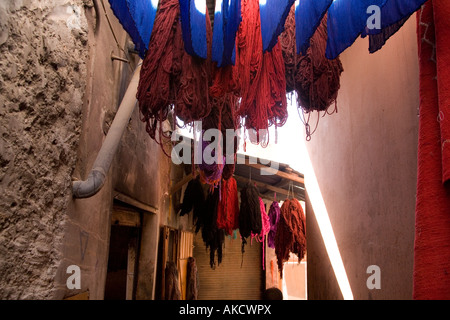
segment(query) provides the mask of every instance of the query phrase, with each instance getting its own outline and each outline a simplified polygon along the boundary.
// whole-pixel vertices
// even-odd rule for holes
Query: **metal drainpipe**
[[[73,197],[76,198],[87,198],[96,194],[103,186],[110,167],[119,145],[121,139],[134,109],[136,105],[136,97],[142,60],[140,61],[133,75],[110,128],[94,163],[93,167],[86,180],[82,181],[73,181],[72,187]]]

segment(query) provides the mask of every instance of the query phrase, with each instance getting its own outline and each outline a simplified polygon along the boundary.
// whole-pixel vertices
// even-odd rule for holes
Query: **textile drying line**
[[[243,126],[245,130],[264,130],[271,126],[282,127],[287,119],[286,93],[297,92],[298,110],[309,115],[311,111],[326,111],[334,103],[337,112],[336,98],[339,87],[339,78],[343,70],[338,56],[355,41],[358,36],[369,37],[369,52],[376,52],[426,0],[253,0],[159,0],[148,1],[126,0],[108,0],[112,10],[135,44],[137,53],[144,61],[137,95],[142,119],[151,138],[163,146],[163,140],[168,138],[160,129],[171,109],[176,119],[181,119],[184,125],[191,125],[195,121],[209,121],[210,126],[225,129]],[[268,135],[260,137],[258,133],[251,141],[264,146],[270,141]],[[303,117],[307,140],[315,130],[309,126],[309,117]],[[368,24],[374,12],[380,16],[375,28]],[[221,122],[223,116],[232,120],[234,124]],[[207,10],[215,6],[214,15]]]
[[[354,42],[359,35],[372,37],[378,34],[379,40],[373,39],[370,50],[374,52],[382,48],[381,43],[386,40],[402,26],[404,20],[417,11],[426,0],[293,0],[259,0],[263,47],[263,51],[270,51],[273,47],[284,28],[284,23],[291,7],[295,4],[296,32],[296,43],[297,51],[305,53],[311,38],[326,13],[329,17],[328,26],[329,40],[327,46],[327,58],[334,59]],[[135,0],[109,0],[110,5],[123,27],[130,35],[140,56],[144,58],[148,46],[159,4],[158,0],[145,1]],[[222,66],[232,63],[233,42],[235,41],[237,28],[241,18],[240,14],[241,0],[232,0],[228,1],[216,0],[214,16],[214,35],[216,46],[213,60],[217,62]],[[205,58],[206,50],[206,28],[203,24],[207,5],[205,0],[180,0],[181,14],[186,22],[183,26],[187,50],[193,54]],[[366,22],[373,12],[367,9],[374,5],[378,7],[382,18],[380,28],[369,30]]]

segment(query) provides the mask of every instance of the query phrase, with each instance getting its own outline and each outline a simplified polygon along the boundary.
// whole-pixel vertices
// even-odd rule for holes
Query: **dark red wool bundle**
[[[285,22],[285,31],[280,35],[279,40],[282,49],[285,66],[286,82],[288,92],[297,91],[298,107],[303,109],[305,112],[316,111],[326,111],[332,104],[336,102],[338,91],[340,87],[340,76],[343,71],[343,67],[339,58],[332,60],[327,59],[325,55],[327,43],[327,18],[326,14],[310,41],[310,47],[307,51],[306,55],[296,54],[295,28],[295,6],[293,6]]]
[[[185,52],[182,35],[179,4],[179,0],[161,0],[148,49],[142,65],[137,95],[142,121],[146,123],[146,129],[152,139],[155,139],[159,144],[164,136],[162,132],[161,123],[166,120],[170,110],[174,108],[175,116],[181,119],[186,124],[202,119],[208,115],[211,109],[209,101],[208,91],[210,84],[211,61],[192,57]],[[207,37],[208,47],[211,47],[212,30],[208,15],[206,15]],[[159,136],[157,137],[156,132],[159,127]]]
[[[239,107],[235,117],[244,121],[246,130],[252,129],[256,130],[265,129],[272,125],[281,126],[285,123],[287,116],[286,88],[284,70],[284,65],[281,48],[278,44],[269,52],[263,53],[258,0],[243,0],[241,4],[241,11],[242,19],[236,37],[236,61],[235,66],[227,66],[216,71],[213,84],[210,90],[212,96],[219,97],[229,93],[240,98]],[[251,141],[257,143],[261,142],[258,136],[257,141]]]
[[[275,239],[275,251],[277,258],[278,267],[281,278],[283,275],[283,263],[289,260],[290,252],[296,254],[300,262],[303,258],[306,252],[306,221],[304,212],[300,202],[296,199],[286,199],[281,207],[279,221],[277,225],[277,229]]]
[[[178,0],[162,0],[155,20],[154,26],[148,50],[142,64],[137,94],[141,116],[141,120],[146,123],[146,129],[152,139],[157,141],[156,132],[159,124],[166,120],[170,110],[170,106],[175,103],[180,80],[182,58],[184,49],[182,40],[181,27],[179,20],[179,4]],[[160,125],[160,134],[163,132]],[[162,139],[162,135],[157,138]]]

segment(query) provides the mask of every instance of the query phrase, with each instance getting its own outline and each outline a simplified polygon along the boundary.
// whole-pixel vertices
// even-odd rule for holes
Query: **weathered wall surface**
[[[368,39],[360,39],[340,56],[344,67],[338,99],[338,113],[321,118],[318,129],[307,146],[328,212],[351,287],[355,299],[412,299],[412,280],[417,157],[418,113],[419,100],[418,85],[418,65],[415,20],[414,15],[397,34],[389,40],[382,50],[372,55],[367,52]],[[308,237],[308,298],[313,299],[339,299],[342,295],[337,291],[336,280],[315,221],[314,215],[307,213]],[[369,290],[365,283],[370,276],[366,271],[370,265],[379,265],[381,272],[381,289]]]
[[[21,1],[0,1],[0,195],[0,299],[45,299],[54,297],[54,277],[62,255],[61,248],[65,227],[67,207],[71,197],[71,178],[76,159],[76,151],[81,125],[81,115],[86,84],[88,52],[87,48],[88,30],[84,9],[92,6],[91,1],[74,0],[70,1],[50,0],[46,1],[25,0]]]

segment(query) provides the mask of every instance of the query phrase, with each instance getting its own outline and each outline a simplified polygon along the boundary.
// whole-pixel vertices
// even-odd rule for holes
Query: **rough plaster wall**
[[[85,87],[87,52],[87,24],[84,14],[84,6],[91,6],[90,1],[74,0],[69,1],[53,0],[40,1],[36,0],[10,1],[0,1],[0,214],[0,299],[43,299],[52,298],[54,294],[54,278],[61,255],[60,248],[63,236],[66,210],[71,196],[71,177],[76,158],[76,151],[81,123],[81,113]]]

